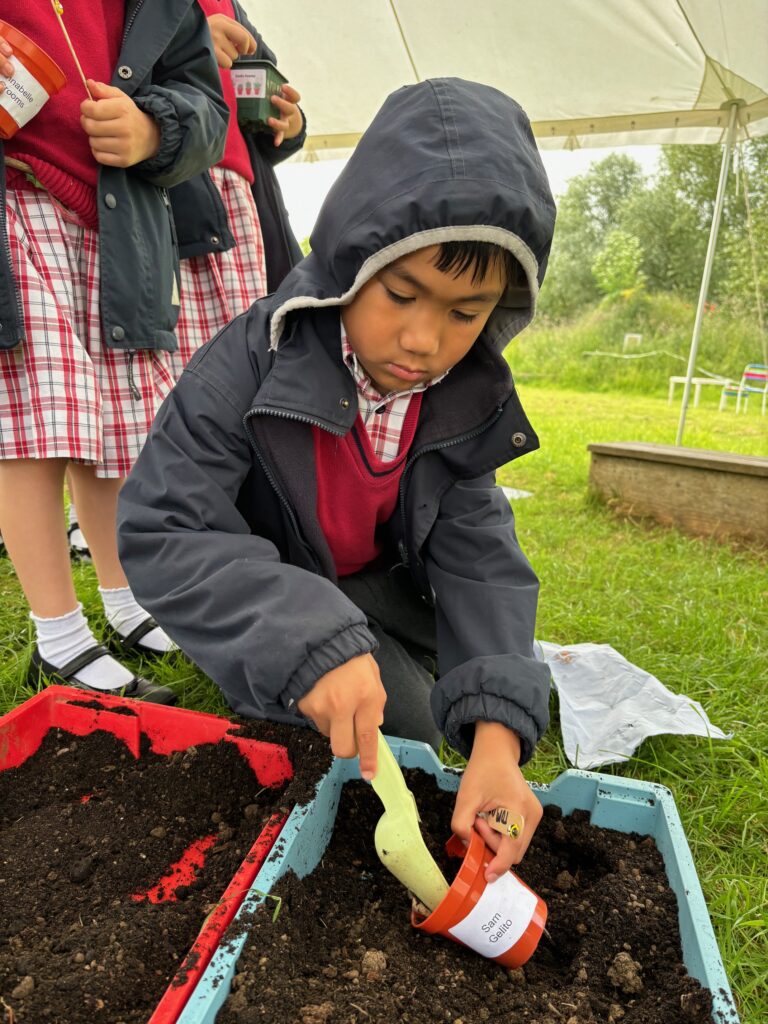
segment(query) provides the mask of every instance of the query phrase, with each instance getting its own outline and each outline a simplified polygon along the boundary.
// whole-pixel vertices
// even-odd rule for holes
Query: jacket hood
[[[511,284],[484,329],[491,344],[501,349],[532,320],[540,284],[543,279],[554,229],[555,205],[526,113],[514,100],[492,87],[448,77],[405,87],[391,94],[364,135],[324,202],[310,240],[312,252],[289,273],[274,296],[271,330],[271,347],[276,347],[285,329],[286,317],[294,310],[347,304],[361,287],[384,266],[420,248],[450,241],[478,240],[495,243],[511,251],[522,269],[520,280]]]

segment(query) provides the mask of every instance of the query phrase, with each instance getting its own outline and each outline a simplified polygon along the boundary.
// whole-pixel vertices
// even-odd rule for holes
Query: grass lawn
[[[590,641],[609,644],[671,688],[701,701],[714,723],[736,735],[727,742],[671,736],[648,740],[630,762],[605,770],[669,785],[682,817],[744,1024],[763,1024],[768,1018],[768,822],[765,807],[768,767],[768,553],[684,536],[675,530],[620,519],[587,497],[588,442],[629,440],[674,443],[678,409],[657,398],[646,399],[622,394],[588,394],[529,386],[521,389],[524,405],[541,439],[542,450],[513,463],[499,474],[499,483],[534,492],[534,497],[515,502],[519,540],[542,579],[538,637],[562,644]],[[0,714],[32,694],[23,684],[31,637],[24,601],[7,559],[0,562],[0,586],[4,616],[0,639]],[[688,414],[687,445],[768,456],[768,418],[760,417],[757,405],[746,415],[716,412],[716,401],[706,399]],[[155,679],[173,684],[185,707],[210,711],[226,711],[215,687],[183,659],[170,659],[154,671]],[[545,782],[566,768],[553,702],[553,725],[527,770],[529,778]],[[102,623],[93,570],[86,565],[76,567],[78,592],[96,627]]]

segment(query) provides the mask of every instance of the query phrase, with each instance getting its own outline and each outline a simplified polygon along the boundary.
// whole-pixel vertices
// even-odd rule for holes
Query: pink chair
[[[768,399],[768,365],[751,363],[746,366],[743,372],[739,383],[726,385],[722,388],[719,410],[722,411],[725,407],[728,397],[736,397],[736,413],[740,412],[743,404],[743,411],[746,412],[749,394],[757,394],[762,396],[761,403],[761,413],[765,416]]]

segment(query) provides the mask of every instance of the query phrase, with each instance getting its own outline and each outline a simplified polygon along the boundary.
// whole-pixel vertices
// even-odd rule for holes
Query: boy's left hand
[[[302,115],[298,105],[301,97],[297,90],[287,84],[283,84],[280,94],[275,94],[270,97],[271,101],[281,112],[281,118],[270,117],[267,122],[275,134],[274,143],[276,147],[281,145],[284,140],[289,140],[297,136],[302,129],[303,123]]]
[[[478,831],[487,844],[496,854],[486,869],[485,876],[487,882],[493,882],[513,865],[520,862],[542,817],[542,806],[528,786],[519,767],[520,741],[516,734],[497,722],[476,722],[473,748],[459,787],[452,820],[452,829],[460,838],[468,840],[473,827]],[[485,820],[477,818],[478,813],[492,810],[497,807],[506,807],[514,813],[523,815],[525,822],[523,832],[515,838],[505,837],[491,829]]]
[[[159,149],[161,137],[159,127],[154,119],[140,110],[133,100],[118,88],[89,79],[88,84],[93,100],[84,100],[81,106],[81,125],[88,136],[94,158],[98,163],[109,166],[127,168],[155,156]]]

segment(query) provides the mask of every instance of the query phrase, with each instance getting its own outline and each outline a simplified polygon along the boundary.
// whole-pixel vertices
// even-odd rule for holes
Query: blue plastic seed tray
[[[663,858],[669,883],[677,898],[683,957],[688,972],[713,993],[713,1021],[717,1024],[740,1024],[689,848],[671,791],[661,785],[578,770],[567,770],[549,786],[531,786],[542,805],[557,804],[566,815],[577,809],[589,811],[592,824],[622,832],[652,836]],[[305,807],[294,809],[283,829],[277,847],[260,870],[237,916],[253,910],[289,868],[300,878],[310,874],[320,862],[333,830],[343,784],[360,778],[357,759],[335,761],[327,776],[320,782],[314,801]],[[229,994],[237,960],[247,940],[245,935],[218,948],[180,1017],[177,1024],[213,1024]],[[429,745],[392,738],[388,740],[401,767],[419,768],[434,775],[440,789],[456,791],[461,773],[442,766]]]

